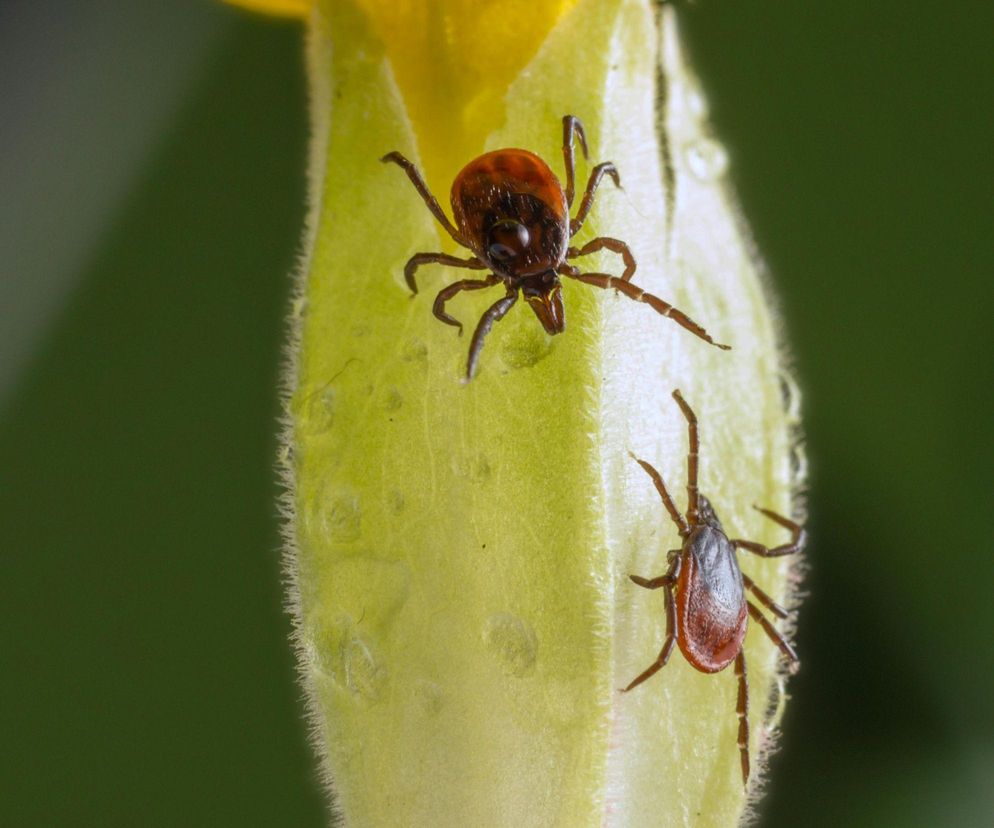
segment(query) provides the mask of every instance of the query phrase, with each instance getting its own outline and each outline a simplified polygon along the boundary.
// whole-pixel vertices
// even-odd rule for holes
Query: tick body
[[[747,590],[776,617],[787,618],[788,612],[740,571],[736,550],[744,549],[764,557],[777,557],[801,552],[806,542],[806,532],[796,523],[772,511],[756,507],[761,513],[792,532],[790,543],[773,548],[751,541],[728,538],[710,502],[699,493],[697,484],[699,445],[697,418],[678,390],[673,395],[688,422],[689,438],[688,469],[688,509],[685,517],[678,511],[659,473],[647,462],[632,456],[651,478],[682,539],[682,548],[669,552],[669,567],[664,575],[650,579],[632,575],[631,580],[638,585],[650,589],[663,589],[667,619],[665,641],[657,659],[624,689],[630,691],[660,670],[669,660],[675,641],[689,663],[703,673],[716,673],[734,662],[739,685],[736,709],[739,719],[738,738],[743,784],[748,782],[750,767],[748,740],[748,685],[745,656],[742,647],[749,617],[756,621],[791,663],[798,661],[795,651],[756,605],[746,597]]]
[[[460,280],[442,289],[436,296],[432,312],[441,321],[462,330],[462,324],[446,312],[446,303],[460,292],[503,285],[505,293],[480,318],[471,340],[466,375],[469,380],[475,375],[483,342],[493,325],[523,296],[548,334],[555,335],[565,331],[565,313],[560,276],[605,289],[612,289],[667,316],[698,337],[725,350],[729,347],[715,342],[702,327],[672,305],[630,283],[637,264],[626,242],[608,237],[597,237],[581,248],[570,247],[569,241],[583,226],[602,178],[607,175],[620,187],[620,177],[612,162],[601,163],[593,168],[575,217],[569,216],[574,200],[574,139],[578,140],[585,157],[588,151],[581,122],[571,115],[563,118],[563,152],[566,174],[565,189],[545,161],[525,149],[504,149],[488,153],[471,161],[457,174],[450,193],[454,224],[447,218],[415,166],[398,152],[391,152],[380,160],[401,165],[434,217],[457,243],[474,254],[466,260],[443,253],[417,253],[407,262],[404,277],[413,294],[418,292],[414,273],[422,265],[432,263],[488,272],[483,278]],[[621,255],[625,268],[620,278],[602,273],[585,273],[567,261],[606,249]]]

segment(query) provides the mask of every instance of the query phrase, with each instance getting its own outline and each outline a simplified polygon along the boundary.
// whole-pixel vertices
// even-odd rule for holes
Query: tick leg
[[[422,265],[433,263],[475,270],[486,269],[486,265],[474,257],[466,260],[442,253],[418,253],[411,257],[405,266],[404,273],[405,279],[413,294],[418,294],[418,289],[414,278],[416,270]]]
[[[735,661],[735,672],[738,677],[738,695],[736,709],[739,721],[738,738],[738,745],[740,752],[743,786],[747,785],[750,773],[749,740],[748,709],[748,682],[744,652],[740,650]]]
[[[674,579],[669,575],[664,575],[651,579],[647,579],[634,575],[629,575],[630,580],[642,587],[647,589],[654,590],[663,587],[668,587],[674,585]]]
[[[636,263],[630,249],[626,243],[620,240],[608,237],[599,237],[589,242],[581,249],[569,248],[567,252],[567,258],[573,258],[587,255],[603,249],[607,249],[620,254],[625,264],[625,270],[620,278],[624,281],[629,281],[636,270]]]
[[[693,525],[698,524],[699,514],[699,499],[698,480],[699,458],[699,445],[698,422],[695,414],[677,389],[672,392],[673,397],[680,407],[688,423],[689,441],[689,448],[687,457],[688,469],[688,481],[687,485],[688,497],[688,520]]]
[[[572,219],[570,223],[570,237],[576,234],[581,228],[592,206],[596,190],[604,175],[608,175],[613,179],[616,186],[621,187],[620,177],[614,164],[610,162],[604,162],[594,167],[589,178],[585,193],[581,202],[576,218]]]
[[[786,608],[776,602],[764,591],[753,582],[753,580],[744,574],[742,576],[744,585],[751,591],[762,604],[781,619],[786,619],[789,614]]]
[[[627,686],[621,692],[628,692],[645,681],[665,666],[672,652],[675,640],[676,630],[676,616],[671,587],[667,587],[665,594],[665,603],[667,619],[666,637],[662,648],[656,660]]]
[[[802,551],[806,545],[807,539],[806,531],[797,523],[770,510],[753,506],[760,512],[792,532],[792,537],[790,542],[771,549],[762,544],[752,541],[737,539],[732,540],[733,545],[747,550],[763,557],[777,557],[796,553]]]
[[[471,380],[475,374],[477,364],[484,340],[495,322],[503,318],[517,300],[518,296],[515,290],[496,302],[483,314],[473,335],[470,347],[467,368],[466,381]]]
[[[491,276],[484,280],[462,280],[454,283],[442,289],[436,296],[433,307],[433,313],[441,322],[457,327],[461,337],[463,330],[462,323],[451,316],[445,311],[446,302],[462,291],[477,290],[490,287],[498,283],[500,279],[495,276]]]
[[[573,139],[575,135],[579,142],[585,159],[589,157],[584,130],[582,124],[579,119],[571,115],[566,115],[563,119],[563,152],[567,183],[565,193],[568,207],[572,206],[574,198],[574,183],[575,169]]]
[[[691,532],[686,521],[677,509],[666,488],[665,484],[657,470],[647,462],[640,459],[630,452],[630,456],[645,470],[652,480],[671,518],[678,528],[679,534],[684,538]]]
[[[563,274],[582,282],[606,289],[612,288],[633,300],[647,304],[662,316],[670,318],[685,329],[701,339],[723,350],[730,350],[730,346],[716,343],[706,330],[681,311],[658,297],[643,290],[637,286],[616,277],[598,273],[584,273],[561,270]]]
[[[751,601],[747,601],[749,615],[760,624],[767,635],[778,647],[787,659],[792,662],[797,662],[798,658],[794,649],[773,626],[770,622]]]
[[[384,163],[394,162],[403,169],[433,215],[454,240],[463,247],[468,247],[465,241],[443,212],[437,200],[431,193],[416,166],[399,152],[393,151],[379,159]]]
[[[680,550],[673,550],[678,554],[671,558],[671,564],[666,574],[652,579],[647,579],[634,575],[629,575],[629,578],[636,584],[645,588],[654,590],[661,587],[671,587],[676,584],[680,571],[682,563],[682,559],[679,555]]]

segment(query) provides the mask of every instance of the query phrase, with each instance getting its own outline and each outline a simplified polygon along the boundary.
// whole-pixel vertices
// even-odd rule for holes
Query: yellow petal
[[[444,194],[444,173],[451,170],[453,159],[468,159],[478,152],[486,137],[503,124],[507,116],[507,96],[510,85],[536,53],[560,18],[576,5],[576,0],[450,0],[430,2],[423,0],[356,0],[384,49],[405,102],[406,110],[421,146],[421,158],[428,181],[437,183]]]

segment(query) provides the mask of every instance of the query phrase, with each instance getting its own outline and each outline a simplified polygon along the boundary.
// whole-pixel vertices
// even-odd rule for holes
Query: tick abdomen
[[[554,220],[564,222],[567,216],[567,205],[560,182],[548,165],[538,155],[522,149],[504,149],[487,153],[468,163],[455,178],[451,193],[451,201],[457,224],[461,229],[470,227],[473,220],[479,217],[473,214],[479,206],[496,207],[501,194],[507,192],[532,195],[546,206]]]
[[[467,164],[456,177],[451,192],[451,203],[456,226],[478,255],[486,256],[485,244],[491,226],[498,221],[514,220],[528,229],[530,237],[528,254],[516,266],[517,275],[527,275],[534,267],[553,269],[565,259],[569,233],[568,208],[560,182],[546,163],[534,153],[520,149],[505,149],[484,154]]]
[[[699,670],[710,673],[719,671],[732,662],[739,651],[745,634],[747,610],[741,572],[738,565],[735,549],[722,530],[706,524],[695,528],[685,541],[683,562],[677,587],[676,603],[681,633],[677,641],[685,657]]]

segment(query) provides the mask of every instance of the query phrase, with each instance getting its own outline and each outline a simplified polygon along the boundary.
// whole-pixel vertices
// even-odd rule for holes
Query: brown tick
[[[742,648],[749,613],[792,664],[798,662],[795,651],[754,604],[745,598],[745,590],[750,590],[760,603],[781,619],[788,617],[788,612],[740,571],[735,549],[744,549],[764,557],[777,557],[801,552],[806,542],[805,530],[796,523],[770,510],[754,507],[763,514],[792,532],[791,542],[771,549],[757,542],[728,538],[709,501],[697,491],[699,441],[696,417],[677,389],[672,394],[689,423],[688,508],[685,519],[677,510],[660,475],[649,463],[631,455],[650,476],[683,541],[682,549],[669,551],[669,567],[664,575],[649,580],[631,574],[630,579],[646,589],[665,588],[666,634],[663,646],[656,660],[623,690],[631,690],[659,671],[669,660],[675,640],[689,663],[698,670],[707,673],[717,673],[734,660],[739,684],[737,710],[739,721],[738,742],[744,784],[748,782],[750,764],[748,742],[748,686],[745,657]]]
[[[606,161],[593,167],[575,219],[569,217],[574,198],[574,135],[587,158],[587,145],[581,122],[569,114],[563,118],[563,150],[566,174],[565,190],[547,164],[536,155],[524,149],[504,149],[486,153],[467,164],[455,178],[450,195],[455,226],[449,221],[413,163],[398,152],[391,152],[380,160],[401,165],[434,217],[457,243],[475,254],[466,260],[443,253],[417,253],[405,266],[405,280],[416,295],[415,272],[420,265],[435,263],[474,270],[491,271],[485,278],[460,280],[440,290],[432,308],[437,319],[462,331],[462,324],[445,311],[446,303],[461,291],[477,290],[503,284],[506,293],[483,314],[471,339],[467,368],[467,380],[474,376],[483,342],[495,322],[503,318],[517,300],[520,291],[549,335],[562,333],[566,325],[559,275],[602,288],[611,288],[636,301],[643,302],[702,339],[725,350],[728,346],[715,343],[705,330],[677,308],[630,283],[637,265],[627,243],[610,237],[595,238],[578,250],[567,243],[581,229],[594,201],[595,192],[603,176],[609,175],[620,188],[620,179],[614,164]],[[626,267],[620,278],[601,273],[583,273],[566,261],[604,249],[620,254]]]

